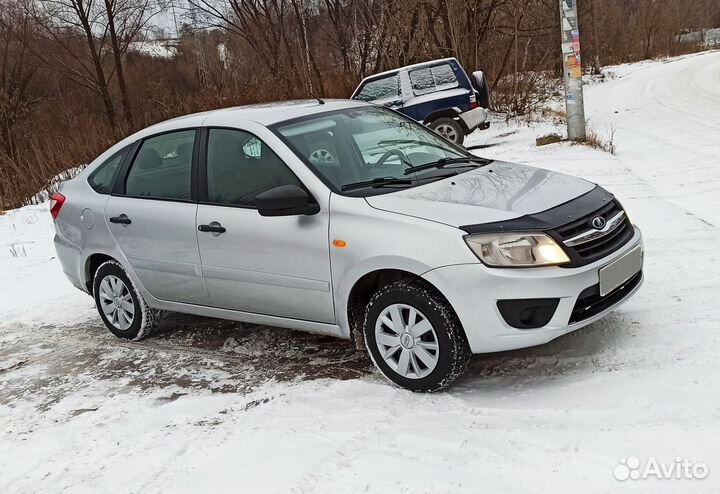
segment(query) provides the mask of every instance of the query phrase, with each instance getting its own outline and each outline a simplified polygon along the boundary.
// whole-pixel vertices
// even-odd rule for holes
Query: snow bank
[[[94,305],[92,299],[70,285],[57,261],[53,243],[54,227],[49,211],[49,202],[44,203],[6,212],[0,219],[0,327],[11,327],[14,323],[43,324],[54,324],[73,323],[85,320],[94,315]]]

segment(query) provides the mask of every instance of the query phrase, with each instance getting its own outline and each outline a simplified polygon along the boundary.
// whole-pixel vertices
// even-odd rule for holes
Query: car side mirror
[[[305,215],[312,215],[318,213],[320,209],[319,205],[313,201],[310,195],[303,189],[295,185],[283,185],[268,190],[257,195],[254,200],[256,206],[261,216],[282,216]]]

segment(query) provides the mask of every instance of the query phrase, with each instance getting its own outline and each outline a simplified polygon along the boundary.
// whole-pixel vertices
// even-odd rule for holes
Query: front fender
[[[379,209],[372,206],[363,198],[354,198],[332,194],[330,202],[329,244],[335,314],[336,321],[345,336],[350,336],[350,327],[348,319],[348,300],[353,286],[366,274],[380,270],[395,270],[407,272],[418,276],[440,266],[471,261],[475,258],[462,239],[464,232],[449,225],[413,216]],[[340,240],[342,247],[335,246],[335,240]]]
[[[383,255],[369,258],[355,264],[349,269],[340,275],[339,279],[335,280],[334,302],[336,310],[336,319],[345,337],[350,337],[350,326],[348,318],[348,301],[352,289],[361,278],[370,273],[386,269],[400,270],[420,276],[424,273],[429,271],[433,268],[417,260],[405,257],[389,255]]]

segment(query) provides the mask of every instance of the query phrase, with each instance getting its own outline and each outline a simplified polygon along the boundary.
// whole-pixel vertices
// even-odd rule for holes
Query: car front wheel
[[[460,322],[448,302],[432,287],[416,280],[401,280],[381,288],[371,299],[367,307],[364,325],[366,346],[374,362],[383,375],[395,384],[412,391],[431,392],[442,390],[451,384],[465,372],[471,353]]]

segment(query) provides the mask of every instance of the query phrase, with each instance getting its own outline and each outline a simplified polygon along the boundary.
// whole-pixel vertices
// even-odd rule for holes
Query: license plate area
[[[620,286],[640,271],[643,265],[643,252],[641,246],[637,246],[623,256],[604,267],[599,270],[599,282],[600,296],[604,297]]]

